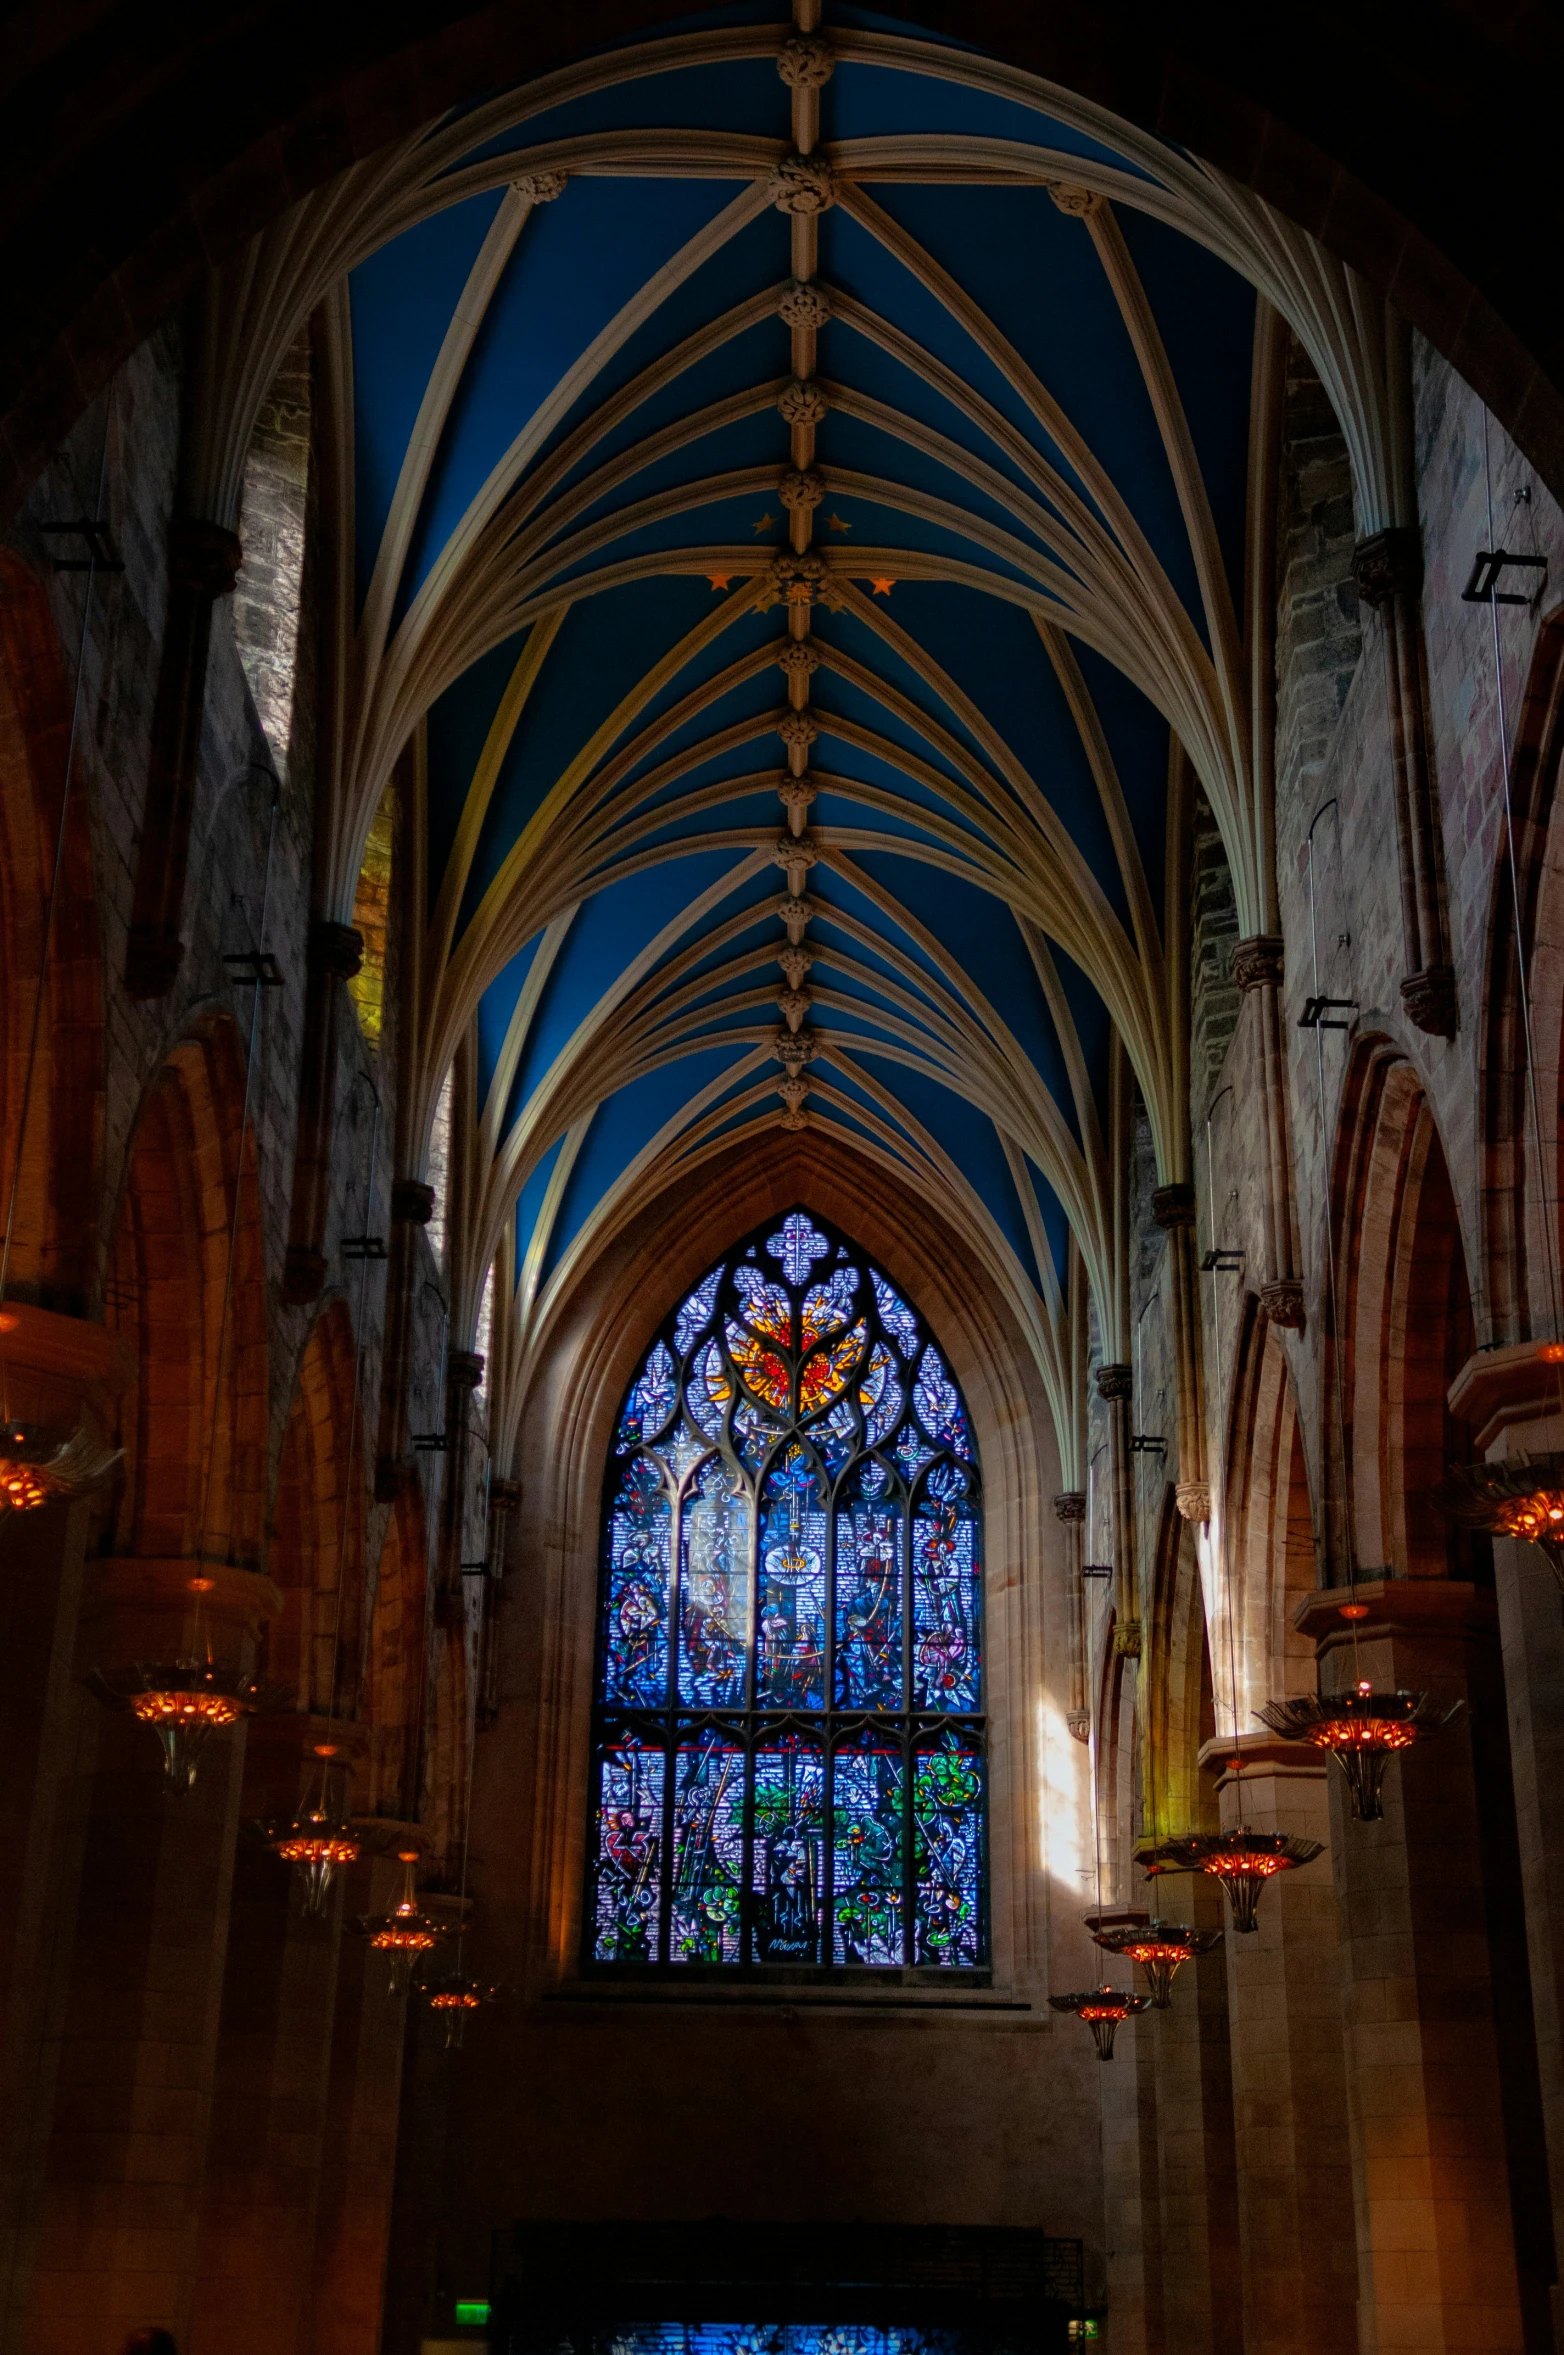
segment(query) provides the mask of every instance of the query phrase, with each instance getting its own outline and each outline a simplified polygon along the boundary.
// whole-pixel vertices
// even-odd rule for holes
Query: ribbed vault
[[[426,1138],[452,1057],[465,1053],[469,1216],[454,1269],[453,1332],[471,1335],[487,1267],[499,1260],[515,1396],[572,1280],[640,1205],[741,1141],[822,1127],[936,1203],[1010,1299],[1052,1401],[1069,1478],[1079,1413],[1069,1321],[1074,1249],[1119,1354],[1125,1317],[1106,1144],[1121,1064],[1140,1091],[1163,1183],[1188,1177],[1179,825],[1198,784],[1222,829],[1244,934],[1275,930],[1269,814],[1268,458],[1283,322],[1302,338],[1342,417],[1365,532],[1409,513],[1407,438],[1391,408],[1384,306],[1310,239],[1200,162],[1009,66],[849,10],[817,27],[805,6],[793,26],[748,5],[591,58],[445,119],[300,204],[223,279],[210,319],[189,496],[211,514],[235,508],[250,419],[299,320],[317,311],[332,461],[325,490],[343,555],[328,699],[329,912],[347,919],[367,829],[395,776],[425,871],[415,1134]]]

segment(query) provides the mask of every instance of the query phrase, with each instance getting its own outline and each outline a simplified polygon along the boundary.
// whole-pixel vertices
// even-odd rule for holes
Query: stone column
[[[396,1178],[391,1189],[391,1237],[382,1368],[380,1416],[374,1491],[377,1502],[393,1502],[410,1476],[408,1400],[418,1230],[428,1225],[434,1210],[434,1188],[416,1179]]]
[[[210,2146],[199,2215],[199,2278],[187,2355],[303,2355],[307,2348],[327,2123],[343,1904],[341,1875],[321,1918],[304,1914],[294,1873],[252,1837],[242,1843],[234,1876],[227,1964],[223,1979]],[[245,1819],[290,1816],[318,1765],[314,1745],[330,1739],[345,1753],[360,1731],[324,1719],[295,1715],[254,1720],[242,1794]]]
[[[1186,1521],[1203,1522],[1210,1520],[1211,1504],[1201,1397],[1197,1299],[1194,1263],[1194,1235],[1197,1211],[1195,1186],[1185,1181],[1156,1188],[1151,1199],[1154,1222],[1167,1236],[1173,1308],[1178,1415],[1178,1477],[1174,1492],[1179,1513]]]
[[[1441,890],[1442,860],[1426,700],[1426,665],[1421,608],[1423,557],[1420,529],[1411,523],[1382,530],[1358,541],[1353,554],[1353,579],[1361,597],[1379,614],[1384,636],[1388,736],[1405,968],[1399,990],[1410,1021],[1430,1035],[1454,1037],[1458,1018],[1455,976],[1450,960]]]
[[[133,999],[156,999],[172,990],[184,953],[181,931],[214,604],[233,590],[244,553],[235,532],[200,518],[175,517],[168,531],[168,599],[152,723],[147,785],[127,953],[126,986]]]
[[[136,2327],[158,2321],[184,2337],[196,2276],[195,2216],[208,2144],[218,2015],[245,1743],[244,1726],[210,1738],[191,1793],[166,1796],[159,1743],[136,1719],[91,1705],[79,1718],[73,1838],[80,1857],[74,1916],[51,1962],[57,1977],[49,2033],[56,2041],[50,2118],[36,2139],[10,2343],[53,2355],[94,2355]],[[192,1606],[190,1559],[94,1561],[84,1586],[78,1670],[180,1656]],[[204,1616],[220,1661],[249,1666],[261,1621],[281,1606],[276,1588],[255,1574],[208,1564]]]
[[[1501,1712],[1494,1596],[1464,1583],[1420,1578],[1366,1582],[1356,1592],[1370,1613],[1356,1630],[1340,1619],[1340,1594],[1324,1591],[1307,1596],[1295,1619],[1318,1642],[1324,1691],[1364,1677],[1378,1687],[1428,1690],[1441,1702],[1469,1701],[1463,1719],[1390,1765],[1380,1823],[1351,1821],[1342,1777],[1333,1781],[1331,1850],[1339,1905],[1346,2084],[1357,2218],[1360,2344],[1364,2351],[1482,2349],[1489,2355],[1519,2355],[1524,2339],[1488,1930],[1495,1903],[1514,1896],[1485,1886],[1485,1826],[1479,1808],[1473,1737]]]
[[[310,2355],[379,2355],[409,1997],[390,1993],[388,1961],[352,1931],[342,1942],[326,2102],[325,2138],[307,2347]],[[402,1871],[390,1852],[365,1855],[348,1873],[344,1901],[345,1916],[385,1913],[397,1901]],[[400,1847],[399,1832],[418,1842],[418,1827],[377,1821],[359,1828]]]
[[[1264,1174],[1263,1225],[1266,1270],[1259,1295],[1261,1309],[1272,1323],[1301,1331],[1305,1321],[1303,1286],[1296,1268],[1286,1093],[1286,1062],[1282,1045],[1280,998],[1284,972],[1284,943],[1277,937],[1257,936],[1236,943],[1231,970],[1236,987],[1255,998],[1258,1023],[1256,1054],[1259,1068]],[[1213,1235],[1214,1246],[1223,1239]]]
[[[283,1300],[297,1307],[313,1303],[324,1285],[328,1264],[324,1245],[331,1184],[331,1163],[336,1104],[340,1025],[347,1000],[345,985],[361,968],[363,937],[353,926],[318,920],[311,925],[301,1051],[298,1126],[288,1244],[282,1284]]]
[[[1564,1785],[1564,1633],[1557,1582],[1541,1550],[1520,1541],[1494,1539],[1493,1552],[1540,2094],[1547,2146],[1555,2256],[1564,2249],[1564,1845],[1559,1838],[1552,1802]],[[1552,1452],[1564,1445],[1559,1366],[1540,1361],[1534,1340],[1473,1356],[1450,1389],[1451,1412],[1472,1427],[1476,1453],[1496,1462]],[[1555,2283],[1552,2301],[1555,2335],[1564,2344],[1564,2291]]]
[[[435,1617],[442,1626],[463,1625],[465,1615],[461,1565],[466,1521],[471,1432],[469,1425],[470,1400],[483,1380],[485,1361],[480,1353],[453,1349],[447,1354],[446,1472]]]
[[[1134,1507],[1130,1424],[1134,1372],[1128,1364],[1100,1364],[1096,1371],[1097,1391],[1108,1407],[1109,1459],[1114,1505],[1114,1650],[1120,1654],[1138,1659],[1142,1648],[1134,1539]]]
[[[1112,2062],[1100,2065],[1100,2108],[1108,2303],[1116,2347],[1136,2355],[1180,2355],[1165,2333],[1163,2291],[1164,2240],[1159,2182],[1159,2130],[1156,2077],[1156,2040],[1161,2021],[1147,2012],[1119,2026]],[[1082,2037],[1088,2032],[1077,2023],[1070,2023]]]
[[[1228,2002],[1223,1953],[1220,1948],[1183,1965],[1174,1980],[1170,2010],[1145,2015],[1154,2045],[1164,2328],[1169,2355],[1253,2355],[1245,2348],[1237,2240],[1233,2092],[1229,2053]],[[1197,1928],[1220,1929],[1225,1901],[1216,1885],[1196,1875],[1192,1885],[1181,1882],[1177,1906],[1166,1909]]]
[[[1338,1910],[1329,1852],[1308,1866],[1276,1877],[1264,1892],[1254,1933],[1226,1936],[1226,1965],[1245,2355],[1357,2355],[1357,2254],[1339,1979]],[[1232,1739],[1207,1742],[1201,1764],[1218,1777],[1223,1823],[1332,1842],[1328,1778],[1337,1772],[1319,1752],[1264,1736],[1244,1743],[1242,1780],[1231,1773]]]
[[[1065,1531],[1065,1572],[1069,1591],[1070,1691],[1067,1725],[1072,1737],[1084,1743],[1090,1740],[1090,1711],[1088,1703],[1082,1541],[1087,1505],[1085,1492],[1064,1492],[1053,1497],[1053,1510]]]

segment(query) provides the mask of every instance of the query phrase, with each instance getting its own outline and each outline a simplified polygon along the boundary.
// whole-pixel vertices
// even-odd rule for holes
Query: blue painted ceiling
[[[351,275],[353,473],[359,622],[388,660],[454,619],[425,734],[428,919],[462,1026],[472,1023],[487,1149],[503,1163],[518,1275],[535,1291],[646,1154],[776,1124],[782,742],[786,608],[757,609],[754,558],[789,544],[777,483],[791,458],[777,397],[793,366],[778,300],[790,282],[790,226],[745,165],[680,172],[677,134],[725,137],[774,161],[789,146],[789,94],[767,54],[635,75],[553,106],[475,147],[469,160],[577,157],[562,195],[527,209],[501,189],[462,196],[387,243]],[[1024,1284],[1046,1299],[1066,1267],[1065,1163],[1098,1150],[1110,1029],[1100,945],[1118,933],[1137,957],[1136,904],[1162,923],[1170,726],[1110,648],[1043,632],[1077,501],[1095,529],[1124,538],[1100,488],[1024,387],[1030,370],[1113,487],[1204,646],[1211,633],[1164,429],[1094,238],[1039,185],[921,183],[889,175],[864,185],[869,221],[840,202],[820,216],[818,282],[833,303],[816,364],[831,404],[815,443],[826,484],[814,541],[845,585],[811,612],[813,745],[810,1120],[908,1156],[971,1194]],[[1181,399],[1235,606],[1242,584],[1254,293],[1201,246],[1127,204],[1114,210]],[[821,95],[821,146],[922,135],[1015,142],[1140,169],[1037,107],[919,71],[842,59]],[[1128,823],[1116,829],[1071,695],[1096,714]],[[789,29],[771,9],[741,8],[687,23]],[[979,311],[977,333],[938,290],[946,279]],[[612,134],[631,160],[594,168]],[[888,28],[892,20],[839,11],[840,24]]]

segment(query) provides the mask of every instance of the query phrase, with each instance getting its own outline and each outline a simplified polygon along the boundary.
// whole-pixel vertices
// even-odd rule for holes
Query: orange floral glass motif
[[[800,1385],[800,1412],[806,1416],[826,1405],[844,1389],[862,1354],[866,1336],[866,1325],[862,1321],[807,1361],[803,1369]]]

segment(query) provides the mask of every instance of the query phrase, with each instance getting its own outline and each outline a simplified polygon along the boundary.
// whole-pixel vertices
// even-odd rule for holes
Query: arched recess
[[[284,1596],[284,1608],[267,1633],[267,1674],[293,1688],[298,1710],[356,1717],[364,1615],[364,1453],[355,1433],[354,1339],[346,1303],[338,1297],[316,1319],[302,1358],[282,1448],[269,1569]]]
[[[1520,708],[1512,759],[1513,853],[1501,821],[1495,842],[1479,1074],[1483,1152],[1481,1339],[1501,1343],[1564,1335],[1560,1272],[1564,1267],[1564,1233],[1546,1223],[1564,1212],[1564,1137],[1556,1114],[1564,1081],[1564,821],[1558,789],[1564,742],[1564,606],[1548,614],[1539,631]],[[1528,968],[1529,1028],[1519,980],[1522,955]],[[1533,1131],[1533,1056],[1542,1165]]]
[[[80,779],[68,808],[30,1099],[6,1284],[8,1293],[66,1313],[82,1314],[96,1289],[103,1113],[101,966],[90,842]],[[70,732],[70,709],[65,670],[44,584],[12,552],[0,548],[0,1139],[0,1219],[10,1203],[37,1000],[48,898],[54,870]]]
[[[130,1342],[137,1378],[120,1400],[117,1442],[125,1449],[125,1472],[116,1505],[112,1551],[169,1557],[196,1554],[255,1570],[262,1566],[267,1418],[265,1279],[254,1136],[244,1122],[244,1054],[234,1025],[223,1017],[174,1049],[149,1091],[134,1132],[106,1286],[106,1319]]]
[[[1201,1752],[1218,1730],[1212,1682],[1208,1620],[1195,1528],[1178,1513],[1171,1484],[1166,1492],[1157,1535],[1150,1625],[1145,1634],[1144,1709],[1145,1784],[1140,1798],[1147,1836],[1160,1839],[1190,1831],[1217,1828],[1216,1784],[1201,1769]],[[1230,1722],[1224,1705],[1220,1731]]]
[[[535,1971],[564,1975],[579,1949],[600,1511],[606,1465],[622,1394],[664,1319],[727,1244],[801,1202],[852,1239],[899,1286],[936,1334],[972,1416],[985,1483],[985,1609],[992,1745],[990,1899],[995,1979],[1046,1969],[1048,1836],[1035,1797],[1048,1779],[1077,1791],[1085,1756],[1067,1734],[1070,1640],[1062,1535],[1047,1503],[1059,1486],[1058,1458],[1040,1376],[995,1287],[928,1207],[878,1164],[822,1130],[797,1141],[777,1135],[708,1164],[697,1187],[675,1186],[607,1247],[560,1309],[554,1344],[519,1407],[522,1501],[513,1545],[529,1572],[506,1616],[500,1721],[484,1743],[477,1807],[502,1806],[501,1784],[533,1787],[524,1894]],[[536,1730],[545,1719],[562,1730],[547,1755]]]
[[[1381,1037],[1359,1041],[1346,1074],[1333,1177],[1339,1261],[1336,1289],[1339,1323],[1329,1374],[1336,1386],[1328,1429],[1343,1432],[1350,1540],[1363,1575],[1490,1577],[1485,1539],[1462,1531],[1447,1517],[1433,1491],[1450,1465],[1472,1456],[1471,1431],[1448,1410],[1447,1388],[1473,1350],[1473,1321],[1464,1249],[1446,1157],[1421,1078],[1392,1041]],[[1349,1565],[1332,1554],[1330,1584],[1345,1581]]]
[[[391,1516],[381,1554],[369,1630],[366,1712],[370,1730],[368,1812],[403,1821],[416,1817],[418,1753],[425,1716],[427,1559],[427,1534],[420,1492],[404,1489]]]
[[[1315,1646],[1293,1626],[1293,1610],[1317,1584],[1314,1530],[1301,1424],[1286,1355],[1275,1326],[1262,1315],[1252,1294],[1246,1302],[1239,1338],[1229,1422],[1223,1554],[1218,1576],[1231,1583],[1240,1731],[1258,1731],[1254,1712],[1271,1697],[1312,1688]],[[1224,1653],[1216,1662],[1217,1690],[1224,1695],[1232,1676]]]

